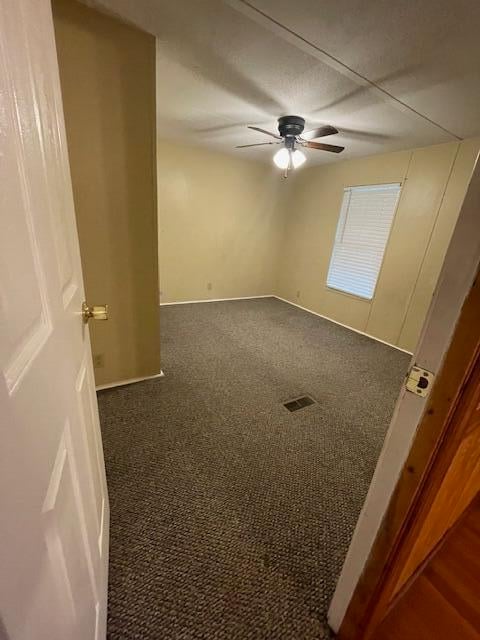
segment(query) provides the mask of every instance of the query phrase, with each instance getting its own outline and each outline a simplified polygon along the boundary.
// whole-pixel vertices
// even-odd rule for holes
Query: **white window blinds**
[[[394,215],[401,187],[400,183],[345,188],[327,280],[327,286],[345,292],[368,299],[372,299],[375,289]]]

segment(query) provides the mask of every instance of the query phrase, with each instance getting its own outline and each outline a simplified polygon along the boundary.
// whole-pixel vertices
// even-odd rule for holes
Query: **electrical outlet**
[[[100,368],[104,367],[104,355],[103,353],[101,354],[94,354],[93,357],[93,364],[94,368]]]
[[[211,291],[212,289],[212,284],[213,283],[209,282],[207,284],[207,290]]]

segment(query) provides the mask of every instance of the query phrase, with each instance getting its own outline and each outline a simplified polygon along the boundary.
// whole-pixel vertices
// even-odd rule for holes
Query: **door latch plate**
[[[408,373],[405,385],[407,390],[421,397],[427,397],[432,386],[435,376],[435,374],[416,365],[414,365]]]

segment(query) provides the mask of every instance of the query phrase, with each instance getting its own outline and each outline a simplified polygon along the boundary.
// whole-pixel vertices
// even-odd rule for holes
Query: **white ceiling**
[[[474,0],[234,0],[86,0],[156,35],[159,42],[157,61],[159,85],[158,134],[262,160],[271,160],[272,146],[235,150],[234,145],[268,141],[267,137],[246,128],[247,123],[275,131],[278,116],[292,113],[306,117],[308,128],[327,123],[335,125],[341,132],[322,141],[347,146],[341,155],[308,150],[310,164],[454,140],[480,134],[480,2]]]

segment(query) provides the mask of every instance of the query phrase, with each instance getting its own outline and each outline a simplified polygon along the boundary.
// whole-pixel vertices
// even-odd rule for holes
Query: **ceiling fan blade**
[[[242,145],[238,145],[234,148],[241,148],[258,146],[271,145],[281,144],[279,143],[281,142],[266,142],[264,143],[259,143]]]
[[[270,132],[258,127],[248,125],[248,128],[263,133],[280,140],[282,139],[282,137],[274,133]]]
[[[306,141],[303,146],[316,149],[327,151],[335,153],[339,153],[343,151],[345,147],[327,144],[322,143],[310,142]]]
[[[305,140],[312,140],[321,137],[337,134],[338,130],[334,127],[330,125],[326,125],[308,131],[301,134],[301,138]]]

